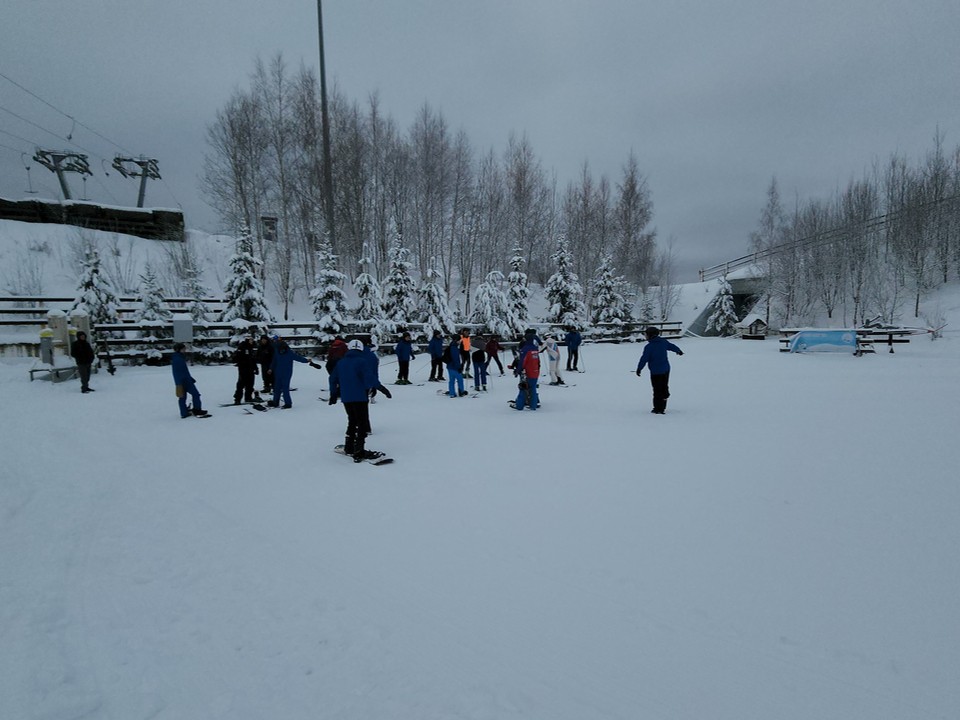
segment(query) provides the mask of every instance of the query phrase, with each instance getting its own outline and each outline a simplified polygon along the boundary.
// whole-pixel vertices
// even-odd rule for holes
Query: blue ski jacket
[[[401,339],[401,340],[396,343],[395,351],[398,361],[404,362],[412,360],[414,356],[411,341]]]
[[[293,362],[310,363],[308,359],[290,349],[285,343],[279,343],[275,351],[271,367],[274,383],[278,383],[282,386],[291,380],[293,373]]]
[[[330,376],[334,397],[338,397],[343,402],[366,402],[369,398],[368,391],[374,388],[379,384],[367,354],[371,351],[349,350],[343,358],[338,361]]]
[[[373,387],[377,387],[380,385],[379,370],[380,359],[376,351],[370,346],[365,346],[363,351],[364,357],[372,374],[374,381]]]
[[[443,338],[439,337],[433,337],[428,344],[428,350],[431,356],[438,359],[442,357],[444,348]]]
[[[669,373],[670,369],[667,353],[669,351],[682,355],[683,353],[677,346],[664,339],[663,337],[658,336],[648,340],[640,358],[637,369],[638,375],[645,365],[649,367],[649,371],[651,375],[659,375]]]
[[[185,357],[181,352],[175,352],[171,357],[171,368],[174,381],[176,385],[181,385],[185,386],[195,382],[189,371]]]
[[[573,331],[566,334],[565,339],[565,344],[570,350],[574,350],[580,346],[582,342],[582,337],[580,333],[575,331]]]

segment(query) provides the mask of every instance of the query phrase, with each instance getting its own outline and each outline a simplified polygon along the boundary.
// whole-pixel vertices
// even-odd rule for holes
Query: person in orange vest
[[[472,376],[469,371],[471,359],[471,346],[470,333],[469,329],[465,328],[460,331],[460,371],[464,378],[471,378]]]

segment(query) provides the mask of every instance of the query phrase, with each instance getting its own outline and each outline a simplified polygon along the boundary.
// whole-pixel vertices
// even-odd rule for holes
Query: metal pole
[[[333,248],[335,245],[333,189],[330,134],[325,66],[322,12],[322,0],[317,0],[319,37],[320,80],[321,86],[321,107],[323,154],[324,196],[325,214],[328,237],[328,241]]]
[[[145,168],[141,167],[141,178],[139,191],[137,205],[138,208],[144,208],[145,193],[146,185],[148,177],[147,172]]]
[[[55,165],[55,172],[58,178],[61,189],[65,200],[72,200],[71,194],[64,175],[64,171],[61,165],[62,157],[58,156],[54,156],[53,160]]]

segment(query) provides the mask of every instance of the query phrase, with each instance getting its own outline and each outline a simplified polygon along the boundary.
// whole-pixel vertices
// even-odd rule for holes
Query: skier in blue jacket
[[[441,382],[445,380],[443,370],[444,364],[443,360],[444,348],[444,343],[440,330],[434,330],[432,338],[428,344],[428,349],[431,359],[430,382]]]
[[[333,390],[328,404],[334,405],[338,399],[342,400],[348,419],[343,449],[345,454],[351,455],[357,463],[380,455],[365,450],[365,439],[368,433],[369,423],[369,404],[370,394],[379,384],[375,371],[361,340],[353,339],[347,343],[347,353],[339,361],[331,374]]]
[[[308,363],[312,368],[321,369],[320,365],[293,351],[284,340],[279,340],[276,345],[274,356],[271,366],[271,372],[273,380],[273,398],[267,404],[272,407],[279,407],[281,395],[284,403],[282,407],[287,410],[292,407],[292,400],[290,394],[290,388],[293,372],[293,362]]]
[[[670,366],[666,352],[670,351],[682,356],[683,352],[675,345],[661,337],[659,328],[650,325],[645,331],[647,342],[639,361],[636,373],[639,378],[645,366],[649,368],[651,382],[653,393],[653,408],[651,412],[657,414],[664,414],[669,395],[669,380]]]
[[[570,327],[565,337],[565,343],[568,350],[568,354],[566,366],[566,371],[578,371],[579,357],[579,348],[582,343],[582,336],[574,327]]]
[[[192,414],[199,417],[206,416],[208,413],[202,409],[200,393],[196,387],[195,380],[190,373],[184,352],[186,346],[182,343],[176,343],[173,347],[174,352],[171,358],[171,368],[174,381],[177,388],[178,403],[181,419],[191,416],[191,409],[187,404],[187,394],[191,396],[193,404],[192,409]]]
[[[396,384],[401,385],[408,385],[412,383],[409,380],[409,369],[410,363],[415,357],[411,340],[411,336],[409,332],[404,332],[395,346],[395,352],[398,362],[398,376]]]
[[[452,398],[462,397],[468,394],[465,390],[464,385],[464,376],[461,372],[461,340],[460,335],[454,334],[452,338],[447,350],[448,396]]]

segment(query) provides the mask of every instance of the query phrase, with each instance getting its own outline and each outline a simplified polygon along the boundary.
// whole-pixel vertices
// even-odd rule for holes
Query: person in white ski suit
[[[548,366],[551,379],[550,385],[561,385],[565,384],[559,374],[559,365],[561,356],[556,338],[553,334],[548,334],[539,349],[540,354],[545,352],[548,360]]]

